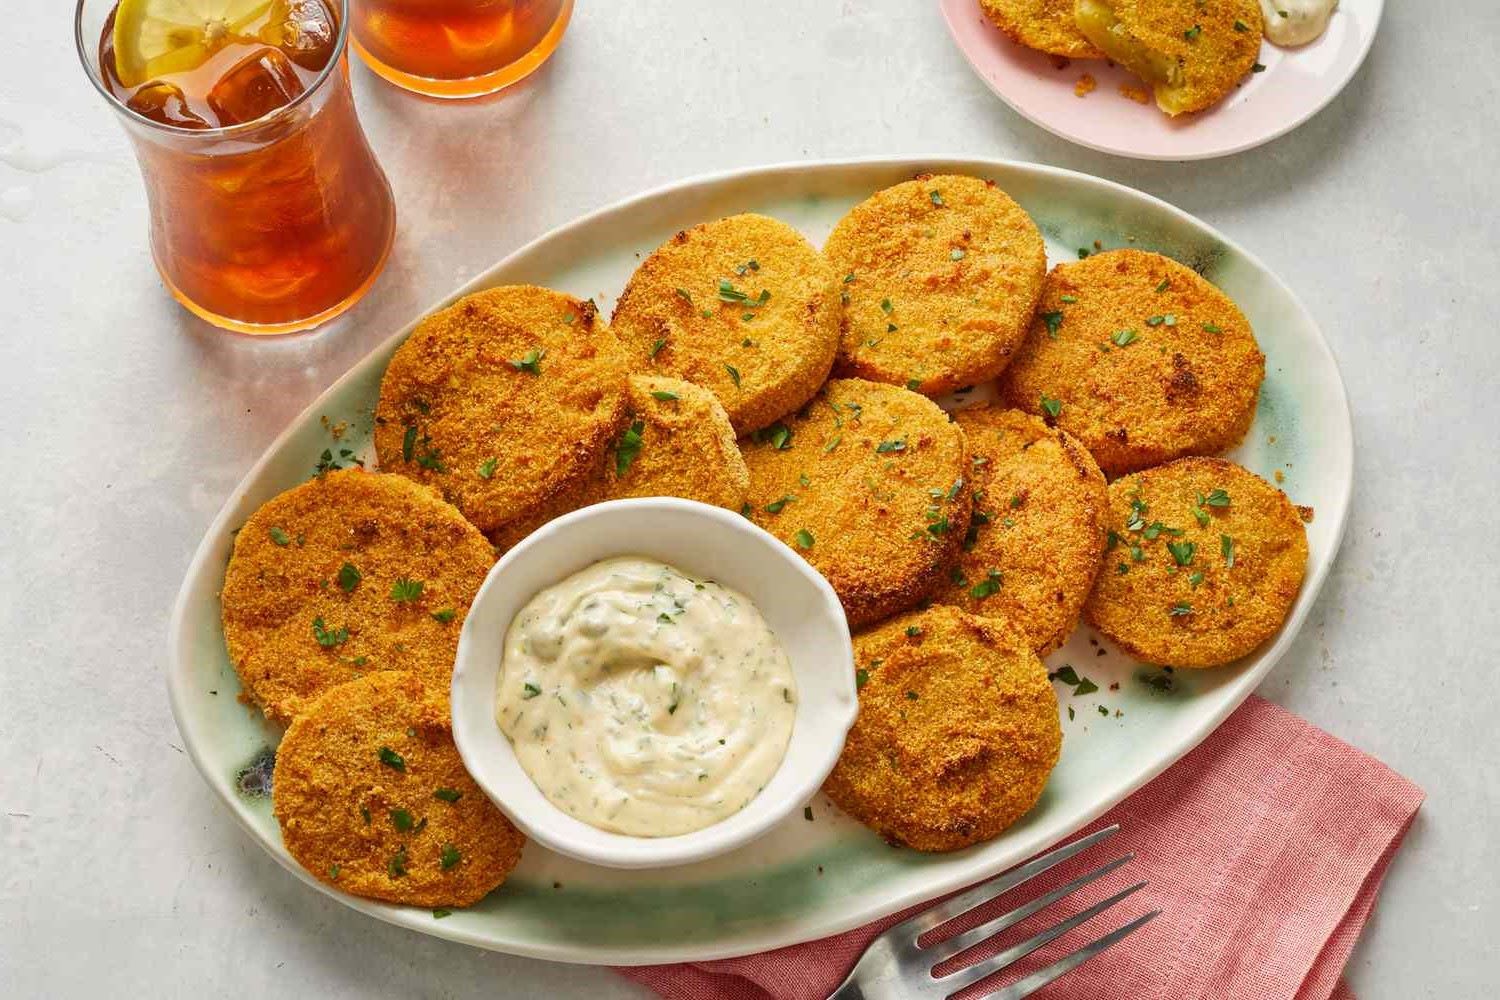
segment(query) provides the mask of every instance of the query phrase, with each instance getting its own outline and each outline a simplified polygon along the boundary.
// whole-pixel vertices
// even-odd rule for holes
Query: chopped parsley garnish
[[[919,700],[919,694],[913,690],[907,690],[905,694],[906,699],[913,701]]]
[[[839,435],[836,435],[823,446],[823,452],[827,453],[831,452],[837,448],[841,442],[843,436]]]
[[[1041,314],[1045,323],[1048,336],[1052,339],[1057,339],[1058,333],[1063,322],[1064,316],[1061,311],[1052,311]]]
[[[812,533],[805,528],[799,530],[794,537],[796,542],[799,547],[805,550],[811,549],[815,543],[815,539]]]
[[[856,279],[854,273],[850,272],[851,273],[846,274],[842,280],[844,284],[853,283]]]
[[[388,862],[388,876],[393,879],[404,877],[407,873],[407,866],[409,859],[407,848],[403,845]]]
[[[1090,255],[1090,251],[1086,248],[1081,247],[1077,249],[1077,256],[1079,260],[1085,259]]]
[[[686,302],[691,304],[693,300],[691,294],[684,288],[679,287],[675,289],[675,294]]]
[[[803,811],[804,819],[810,822],[813,821],[813,812],[811,806],[805,806]]]
[[[1183,32],[1184,38],[1189,41],[1196,41],[1203,31],[1201,25],[1195,24],[1193,27]]]
[[[1109,712],[1107,708],[1103,705],[1098,705],[1097,708],[1098,713],[1102,716],[1108,717]]]
[[[855,679],[857,689],[862,689],[868,682],[869,678],[869,674],[867,670],[863,668],[857,668]]]
[[[1233,22],[1233,27],[1236,32],[1247,32],[1249,29],[1246,23],[1241,20],[1237,19]]]
[[[1206,506],[1223,508],[1230,506],[1230,498],[1226,491],[1220,488],[1212,490],[1207,495],[1200,497],[1200,502]]]
[[[399,603],[408,603],[417,601],[421,597],[424,587],[424,582],[402,577],[394,581],[390,595],[391,599]]]
[[[1040,401],[1041,408],[1047,416],[1055,419],[1060,415],[1062,404],[1060,399],[1052,398],[1042,394]]]
[[[541,688],[536,684],[529,682],[523,682],[523,700],[529,700],[538,696],[541,694]]]
[[[1217,325],[1212,323],[1202,323],[1202,329],[1206,332],[1218,334],[1222,332],[1221,328]]]
[[[1170,287],[1170,278],[1165,278],[1157,285],[1155,290],[1158,294],[1167,291]]]
[[[909,390],[915,391],[920,389],[921,383],[921,379],[911,378],[905,383],[905,387]]]
[[[1189,576],[1189,582],[1192,589],[1197,589],[1202,583],[1204,579],[1204,574],[1201,572],[1195,572]]]
[[[784,423],[778,422],[752,433],[752,439],[758,443],[770,443],[775,450],[789,450],[793,434],[790,428]]]
[[[616,446],[615,463],[617,478],[623,478],[639,455],[643,443],[644,421],[636,420],[625,430]]]
[[[1192,512],[1200,527],[1206,527],[1210,522],[1210,516],[1201,506],[1195,505]]]
[[[354,591],[362,579],[362,573],[352,564],[346,561],[338,571],[337,580],[340,588],[347,593]]]
[[[1163,316],[1163,323],[1165,326],[1172,327],[1176,325],[1177,321],[1175,314],[1168,313]]]
[[[1137,339],[1137,332],[1133,329],[1123,329],[1114,333],[1111,338],[1112,342],[1116,345],[1122,347],[1126,346],[1133,342]]]
[[[942,207],[944,203],[940,190],[934,190],[929,193],[929,199],[934,206]]]
[[[1082,678],[1075,687],[1073,693],[1075,697],[1097,692],[1099,689],[1097,685],[1088,678]]]
[[[482,478],[487,480],[492,478],[496,470],[498,462],[496,458],[491,457],[483,461],[479,466],[476,473]]]
[[[959,261],[964,259],[966,255],[966,251],[962,248],[953,248],[950,252],[950,259],[954,261]]]
[[[1257,62],[1252,67],[1252,73],[1259,73],[1264,72],[1267,67],[1264,65]]]
[[[450,803],[455,803],[462,798],[462,793],[458,790],[446,787],[440,787],[434,791],[434,798],[443,801]]]
[[[1059,301],[1063,303],[1070,304],[1076,303],[1078,301],[1076,296],[1066,294],[1059,297]]]
[[[452,910],[444,908],[437,908],[432,911],[433,919],[442,919],[452,915]]]
[[[509,360],[508,364],[518,371],[526,372],[530,374],[537,375],[541,374],[540,363],[546,351],[538,349],[533,349],[518,359]]]
[[[679,393],[667,390],[653,390],[651,393],[652,397],[659,401],[676,401],[680,399]]]
[[[1188,541],[1183,542],[1168,542],[1167,547],[1178,566],[1187,566],[1192,564],[1196,548],[1195,543]]]
[[[986,598],[999,592],[1003,583],[1003,575],[998,569],[990,569],[985,579],[973,585],[969,591],[969,597],[978,600]]]
[[[1235,564],[1235,546],[1233,538],[1226,534],[1221,534],[1221,553],[1227,568],[1232,568]]]
[[[893,312],[893,306],[889,298],[883,298],[880,304],[882,311],[888,315]]]
[[[331,648],[342,644],[348,640],[349,633],[347,628],[327,629],[322,618],[318,617],[312,622],[312,630],[317,643],[326,648]]]
[[[328,875],[331,880],[338,880],[341,868],[338,864],[331,864],[328,870]]]
[[[1186,616],[1192,614],[1193,610],[1192,605],[1186,602],[1178,602],[1171,607],[1168,612],[1169,616],[1176,617]]]
[[[1145,320],[1146,325],[1153,327],[1160,326],[1165,322],[1166,318],[1164,315],[1156,315],[1150,317]]]
[[[726,363],[724,366],[732,381],[736,388],[739,388],[741,384],[741,377],[739,371],[733,366]]]
[[[403,436],[402,449],[403,461],[409,463],[413,460],[415,446],[418,434],[418,429],[416,425],[411,425],[406,428]]]
[[[718,297],[721,301],[740,303],[751,301],[750,295],[734,287],[733,283],[727,279],[720,279],[718,286]]]
[[[765,510],[770,513],[779,513],[788,503],[793,501],[797,498],[793,495],[789,494],[781,497],[765,505]]]
[[[908,637],[917,637],[921,635],[923,630],[920,626],[912,625],[905,628],[905,635]]]
[[[409,832],[415,827],[415,820],[411,813],[403,808],[395,808],[390,810],[389,814],[395,829],[399,832]]]
[[[268,534],[273,543],[282,547],[288,546],[291,542],[291,537],[281,527],[273,526],[269,529]]]
[[[432,613],[431,617],[437,621],[444,624],[452,622],[456,616],[456,609],[450,607],[441,609]]]
[[[657,355],[666,345],[666,338],[656,339],[649,352],[648,357],[654,359]]]
[[[877,453],[903,452],[906,448],[906,438],[893,439],[885,440],[879,443],[876,448]]]
[[[452,843],[445,843],[441,849],[440,858],[441,869],[446,870],[451,868],[458,864],[461,860],[461,855],[458,849]]]
[[[401,754],[387,746],[381,746],[378,751],[378,758],[380,762],[397,771],[405,773],[406,768],[405,761]]]

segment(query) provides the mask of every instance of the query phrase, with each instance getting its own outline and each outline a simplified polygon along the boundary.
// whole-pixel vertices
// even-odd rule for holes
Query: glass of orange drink
[[[543,64],[558,46],[570,20],[574,0],[353,0],[353,29],[355,49],[374,72],[401,87],[434,97],[461,98],[493,93],[519,81]]]
[[[395,214],[391,190],[354,113],[345,48],[349,19],[345,0],[79,0],[75,25],[80,56],[94,83],[119,114],[135,150],[149,197],[151,251],[165,285],[187,309],[217,326],[246,333],[277,334],[309,329],[345,311],[371,287],[384,263],[393,241]]]

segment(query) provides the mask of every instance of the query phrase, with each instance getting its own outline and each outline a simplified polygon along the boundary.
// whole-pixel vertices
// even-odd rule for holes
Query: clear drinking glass
[[[357,52],[374,72],[403,88],[434,97],[460,98],[492,93],[521,80],[544,63],[560,43],[573,11],[573,0],[353,0],[354,44]]]
[[[348,0],[278,0],[254,7],[259,24],[290,9],[319,30],[297,38],[315,42],[299,49],[290,36],[261,34],[227,43],[206,61],[185,72],[156,77],[154,62],[132,72],[147,81],[124,86],[112,36],[118,0],[79,0],[75,24],[78,53],[92,81],[116,111],[134,147],[148,195],[152,254],[165,286],[187,309],[219,327],[251,334],[278,334],[310,329],[338,315],[360,299],[380,273],[393,241],[395,212],[391,191],[356,117],[349,85],[346,49],[349,21]]]

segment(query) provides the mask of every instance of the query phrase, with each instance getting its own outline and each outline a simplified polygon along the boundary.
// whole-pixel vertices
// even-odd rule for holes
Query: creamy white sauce
[[[1315,40],[1323,34],[1339,0],[1260,0],[1263,14],[1265,36],[1274,46],[1293,47],[1303,45]]]
[[[517,615],[506,634],[495,715],[525,771],[552,803],[581,821],[602,829],[638,836],[668,836],[704,828],[741,810],[773,776],[785,755],[796,710],[796,691],[789,659],[759,611],[745,596],[710,581],[697,581],[664,564],[635,556],[602,561],[537,594]]]

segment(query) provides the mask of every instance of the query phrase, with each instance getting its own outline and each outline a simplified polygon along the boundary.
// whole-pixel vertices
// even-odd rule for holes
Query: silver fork
[[[935,978],[933,967],[988,940],[1008,928],[1128,863],[1135,856],[1129,852],[1057,889],[963,933],[920,947],[918,941],[924,934],[1052,868],[1116,834],[1120,828],[1116,824],[1046,853],[891,927],[872,941],[842,985],[830,996],[828,1000],[890,1000],[949,996],[1013,963],[1115,905],[1148,884],[1141,881],[993,956]],[[1021,1000],[1134,932],[1161,913],[1154,909],[1050,965],[985,996],[984,1000]]]

